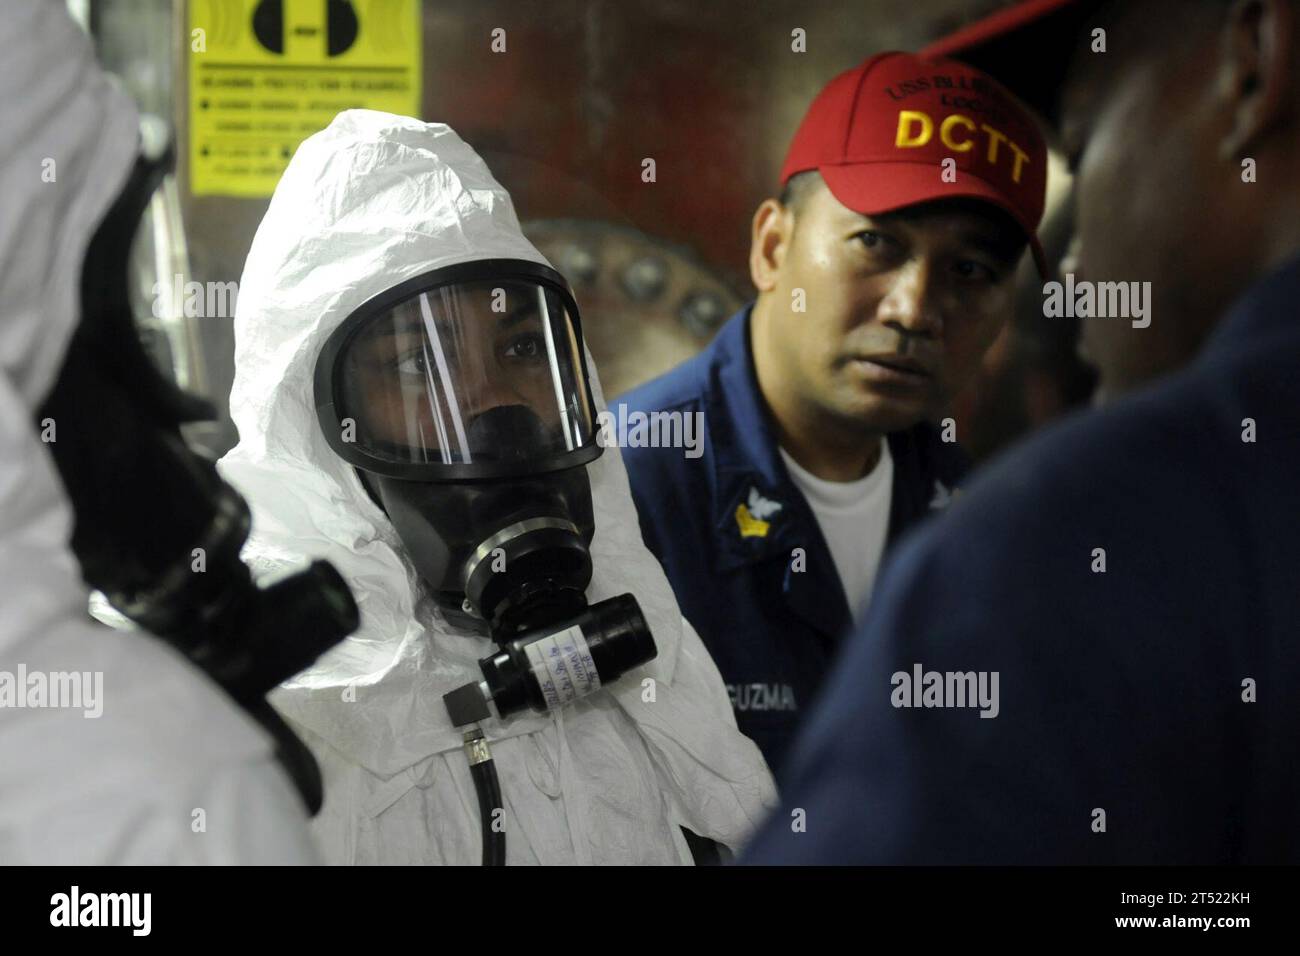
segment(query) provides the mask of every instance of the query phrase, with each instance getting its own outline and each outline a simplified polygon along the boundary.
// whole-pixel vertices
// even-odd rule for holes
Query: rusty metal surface
[[[883,49],[914,47],[995,5],[987,0],[813,0],[799,3],[744,0],[655,0],[636,4],[611,0],[548,0],[542,4],[508,0],[431,0],[424,5],[423,119],[447,122],[478,150],[513,196],[523,220],[587,220],[641,233],[650,241],[685,251],[700,275],[742,297],[750,295],[746,264],[750,218],[759,201],[773,193],[785,148],[811,98],[834,74]],[[201,281],[236,281],[267,201],[186,196],[185,216],[195,277]],[[609,351],[621,341],[634,344],[646,367],[665,368],[698,340],[666,326],[644,329],[642,311],[593,307],[578,290],[590,336],[602,345],[593,349],[619,383],[635,378],[623,367],[634,359]],[[205,342],[214,392],[225,396],[233,376],[233,336],[228,323],[207,328]],[[496,27],[506,30],[506,53],[492,53],[491,34]],[[791,31],[806,31],[807,53],[791,51]],[[655,159],[656,182],[642,182],[642,160]],[[179,69],[176,102],[183,113],[185,72]],[[177,115],[179,143],[188,141],[183,115]]]

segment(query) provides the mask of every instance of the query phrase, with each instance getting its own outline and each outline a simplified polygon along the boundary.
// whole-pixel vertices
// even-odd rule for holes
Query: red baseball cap
[[[944,58],[889,51],[835,77],[814,99],[792,142],[780,175],[782,185],[798,173],[817,169],[839,203],[866,216],[880,214],[927,201],[960,197],[984,200],[1008,213],[1024,229],[1040,272],[1046,276],[1045,259],[1036,234],[1045,206],[1048,153],[1043,134],[1030,114],[994,79],[968,65]]]
[[[972,23],[930,44],[920,51],[921,56],[955,57],[990,74],[1050,121],[1056,121],[1057,100],[1077,37],[1082,33],[1089,19],[1102,5],[1101,0],[1022,0]]]

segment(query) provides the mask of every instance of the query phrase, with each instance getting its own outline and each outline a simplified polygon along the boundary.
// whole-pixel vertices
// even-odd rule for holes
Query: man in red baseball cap
[[[1297,0],[1036,0],[1010,8],[930,48],[985,63],[1057,120],[1074,175],[1078,286],[1146,282],[1154,306],[1141,323],[1117,314],[1087,319],[1084,338],[1103,375],[1105,406],[1054,426],[1002,458],[967,489],[959,506],[901,547],[874,594],[870,619],[848,647],[782,783],[788,807],[804,811],[805,832],[791,833],[788,813],[777,813],[753,846],[755,863],[1252,864],[1300,862],[1300,412],[1300,4]]]
[[[616,415],[693,415],[705,432],[700,456],[627,440],[624,455],[646,542],[662,561],[684,611],[709,648],[729,689],[739,725],[777,766],[842,637],[865,607],[887,543],[947,502],[966,471],[958,445],[964,423],[942,420],[950,397],[967,382],[1012,311],[1014,273],[1027,247],[1041,260],[1035,233],[1044,207],[1047,158],[1043,137],[1028,114],[994,80],[956,61],[887,52],[839,75],[816,97],[794,138],[781,175],[782,196],[763,201],[753,218],[750,267],[758,298],[730,321],[701,355],[624,397]]]

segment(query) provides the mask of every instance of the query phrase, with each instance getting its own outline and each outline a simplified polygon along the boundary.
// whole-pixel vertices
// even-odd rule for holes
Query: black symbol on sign
[[[359,23],[353,3],[349,0],[326,0],[326,30],[327,52],[330,57],[341,55],[353,46],[359,33]],[[284,7],[283,0],[261,0],[253,11],[252,25],[254,36],[263,47],[272,53],[283,54],[285,40]],[[297,27],[295,33],[306,35],[314,34],[316,29],[309,27]]]
[[[337,56],[347,51],[356,41],[359,30],[359,23],[352,2],[348,0],[329,0],[327,11],[327,39],[329,56]]]

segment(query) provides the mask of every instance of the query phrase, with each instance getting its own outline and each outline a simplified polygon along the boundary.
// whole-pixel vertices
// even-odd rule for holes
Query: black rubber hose
[[[492,826],[497,810],[503,811],[500,786],[494,760],[490,759],[470,766],[470,770],[478,798],[482,837],[482,866],[504,866],[506,857],[505,828],[498,830]]]

